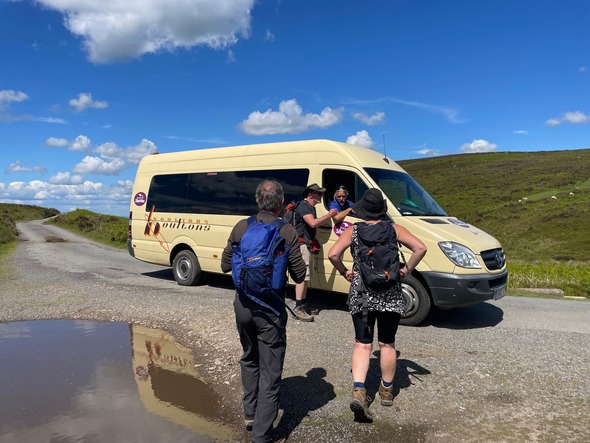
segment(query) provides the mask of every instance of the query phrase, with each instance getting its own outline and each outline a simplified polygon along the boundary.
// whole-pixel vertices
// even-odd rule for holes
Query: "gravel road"
[[[291,432],[290,442],[590,442],[590,346],[590,302],[509,297],[473,307],[438,312],[421,327],[400,327],[397,346],[400,353],[395,383],[396,397],[392,408],[373,403],[374,424],[354,423],[348,406],[351,386],[350,357],[353,347],[353,329],[342,295],[310,291],[309,299],[322,309],[314,324],[289,321],[287,354],[284,375],[281,425]],[[234,325],[231,279],[224,276],[209,276],[207,285],[183,288],[174,282],[171,270],[143,263],[130,257],[127,252],[103,246],[39,221],[18,224],[20,243],[15,253],[4,261],[15,270],[2,278],[0,296],[0,322],[43,319],[84,319],[128,322],[168,330],[182,343],[192,348],[198,359],[206,361],[204,375],[226,401],[227,412],[234,417],[236,427],[241,425],[239,370],[238,363],[241,351]],[[373,358],[368,381],[374,392],[378,382],[378,362]]]

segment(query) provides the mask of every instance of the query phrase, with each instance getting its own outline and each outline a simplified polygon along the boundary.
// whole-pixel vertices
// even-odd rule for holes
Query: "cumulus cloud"
[[[23,92],[19,91],[9,90],[0,90],[0,110],[4,110],[7,106],[14,102],[23,102],[29,98],[27,94]]]
[[[46,168],[42,166],[24,166],[19,162],[21,161],[17,161],[12,163],[5,169],[5,174],[9,174],[21,172],[35,172],[43,174],[47,172]]]
[[[93,151],[106,158],[113,159],[120,159],[124,160],[126,164],[139,164],[140,160],[146,155],[150,155],[157,151],[157,146],[151,141],[143,138],[138,145],[124,148],[119,147],[114,143],[106,143],[101,145]]]
[[[489,142],[486,140],[480,139],[476,139],[469,143],[463,144],[459,149],[464,153],[478,153],[493,152],[497,150],[497,145]]]
[[[113,184],[107,186],[100,182],[84,181],[69,184],[53,183],[35,180],[28,182],[22,182],[0,183],[0,201],[18,204],[30,204],[47,207],[54,207],[62,210],[72,210],[76,208],[84,208],[99,212],[111,214],[124,214],[128,210],[133,182],[129,180],[120,180]]]
[[[83,179],[81,175],[73,175],[69,172],[59,172],[53,176],[49,178],[49,183],[54,184],[78,184],[83,182]]]
[[[369,126],[371,126],[385,123],[385,112],[378,112],[370,116],[363,113],[354,113],[353,118]]]
[[[153,53],[197,46],[207,46],[214,49],[224,49],[238,41],[238,36],[248,38],[250,30],[251,14],[255,0],[187,0],[173,1],[151,0],[132,1],[104,0],[36,0],[40,4],[64,14],[64,24],[71,33],[82,38],[89,60],[96,63],[106,63],[123,60],[138,58],[147,53]]]
[[[73,169],[74,173],[82,174],[105,175],[113,176],[118,174],[126,167],[125,161],[119,158],[107,159],[99,158],[101,157],[85,156]]]
[[[294,98],[280,103],[278,111],[268,110],[264,112],[256,111],[251,113],[248,118],[239,124],[239,128],[245,133],[251,135],[295,134],[311,130],[317,128],[326,128],[342,122],[344,108],[333,109],[329,107],[324,108],[320,114],[308,113],[304,115],[302,109]]]
[[[586,123],[590,123],[590,117],[579,111],[574,112],[569,112],[565,113],[562,117],[557,118],[553,118],[546,121],[546,125],[551,126],[557,126],[563,123],[581,124]]]
[[[82,152],[86,152],[90,151],[91,147],[91,140],[87,136],[83,135],[78,135],[75,139],[71,141],[63,138],[49,137],[45,142],[46,145],[52,147],[68,147],[69,151]]]
[[[91,93],[79,93],[77,97],[69,101],[69,105],[73,107],[77,112],[81,112],[85,110],[90,108],[99,109],[104,109],[108,108],[108,102],[104,101],[99,101],[93,100]]]
[[[346,143],[362,147],[369,148],[373,147],[375,143],[374,142],[366,130],[362,130],[353,135],[352,135],[347,138]]]

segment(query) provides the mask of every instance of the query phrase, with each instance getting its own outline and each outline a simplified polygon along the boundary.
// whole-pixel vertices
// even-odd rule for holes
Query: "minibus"
[[[448,308],[468,306],[487,300],[497,300],[506,294],[508,274],[503,248],[495,238],[472,225],[447,214],[427,192],[392,159],[374,150],[329,140],[305,140],[194,150],[150,155],[143,158],[138,166],[130,204],[128,250],[133,257],[146,262],[172,267],[174,277],[179,285],[197,285],[205,272],[221,274],[220,259],[230,233],[237,221],[256,213],[255,189],[263,179],[275,179],[283,185],[286,203],[301,200],[303,190],[314,182],[327,189],[322,204],[316,205],[317,217],[325,214],[336,189],[343,184],[349,190],[349,200],[360,199],[367,188],[380,188],[387,203],[389,217],[421,239],[429,250],[411,275],[402,282],[406,311],[402,317],[401,324],[414,325],[423,321],[433,307]],[[312,256],[313,273],[310,288],[345,293],[349,291],[349,284],[333,267],[328,259],[328,251],[345,228],[360,220],[350,215],[342,222],[327,221],[317,229],[317,238],[321,246],[319,253]],[[353,259],[348,249],[342,259],[349,268]],[[405,255],[412,253],[401,248]]]

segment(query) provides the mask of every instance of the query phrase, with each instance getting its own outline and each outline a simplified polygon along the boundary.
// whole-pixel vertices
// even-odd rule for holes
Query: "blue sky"
[[[0,201],[51,207],[64,211],[85,208],[102,213],[126,216],[136,167],[142,155],[231,145],[320,138],[344,141],[382,151],[384,139],[388,156],[396,160],[463,153],[579,149],[590,148],[590,1],[584,0],[153,0],[0,0]]]

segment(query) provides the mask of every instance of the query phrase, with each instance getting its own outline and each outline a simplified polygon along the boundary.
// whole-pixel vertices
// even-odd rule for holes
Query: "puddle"
[[[27,442],[114,442],[195,443],[234,440],[228,418],[224,418],[221,400],[199,376],[192,353],[166,332],[123,323],[55,320],[17,322],[0,324],[0,443]]]

